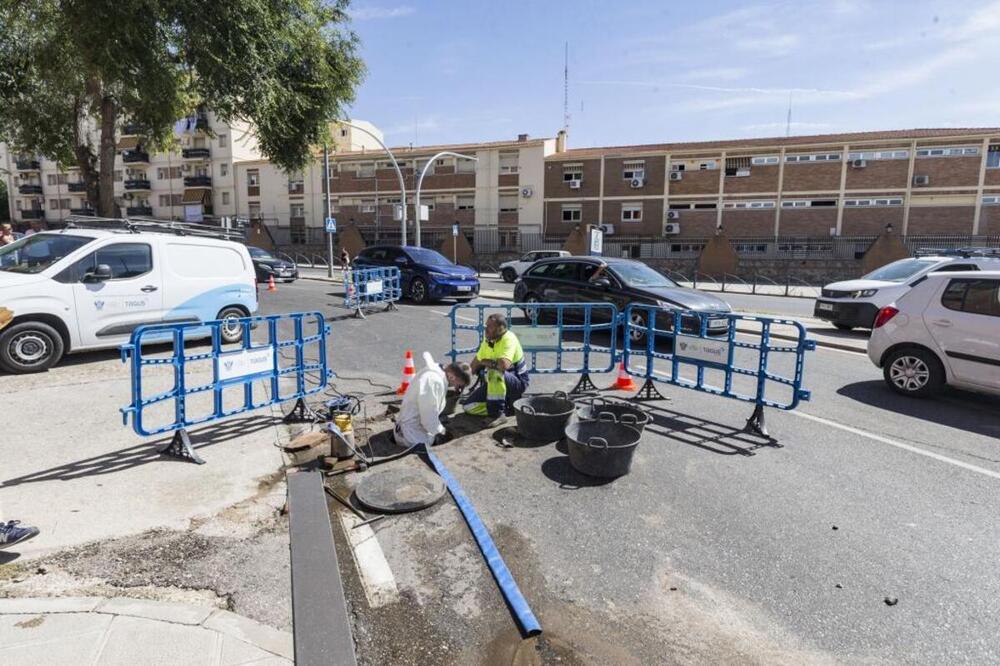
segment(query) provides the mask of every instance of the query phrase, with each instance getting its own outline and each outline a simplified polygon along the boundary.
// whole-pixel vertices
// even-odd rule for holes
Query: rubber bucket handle
[[[587,442],[588,446],[595,448],[599,448],[595,442],[604,445],[600,448],[608,449],[609,447],[608,441],[604,438],[596,436],[591,436]]]
[[[628,413],[624,413],[620,419],[621,423],[626,424],[637,425],[639,421],[638,417],[634,414]]]
[[[563,391],[559,390],[558,391],[554,391],[552,395],[555,398],[560,398],[565,400],[569,400],[569,397],[567,393]]]
[[[615,415],[611,412],[599,412],[597,419],[599,421],[605,421],[613,423],[617,423],[618,421]]]
[[[520,409],[521,409],[521,411],[529,415],[535,415],[536,411],[529,405],[523,405]]]

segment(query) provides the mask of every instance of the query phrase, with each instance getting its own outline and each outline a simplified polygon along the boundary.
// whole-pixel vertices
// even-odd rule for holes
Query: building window
[[[1000,205],[1000,196],[984,196],[982,199],[982,205]]]
[[[770,165],[775,165],[779,163],[779,156],[775,155],[770,156],[757,156],[751,158],[751,165],[757,166]]]
[[[47,179],[48,185],[62,185],[66,184],[66,174],[48,174]]]
[[[292,204],[290,208],[291,210],[290,217],[297,218],[303,218],[305,215],[304,204]]]
[[[298,194],[300,195],[304,193],[304,179],[303,174],[301,172],[297,173],[289,174],[288,179],[288,194]]]
[[[931,148],[918,149],[915,156],[919,158],[936,157],[975,156],[979,154],[979,147],[937,147]]]
[[[514,174],[519,172],[519,159],[518,152],[501,152],[499,155],[499,174]]]
[[[456,210],[474,210],[474,196],[458,196],[456,199]]]
[[[738,201],[736,202],[724,202],[723,207],[727,209],[775,209],[775,201]]]
[[[357,166],[357,178],[370,178],[375,176],[375,163],[371,162],[359,163]]]
[[[693,206],[694,209],[709,209],[713,210],[717,208],[717,202],[706,202],[702,203],[694,203]]]
[[[259,169],[249,169],[247,172],[247,185],[251,187],[259,187]]]
[[[843,202],[845,207],[882,207],[901,206],[903,202],[903,198],[884,198],[880,199],[847,199]]]
[[[518,212],[518,199],[517,195],[499,195],[499,209],[501,213],[514,213]]]
[[[583,177],[583,164],[569,164],[567,165],[563,165],[563,172],[562,176],[564,182],[577,181],[582,181]]]
[[[562,221],[571,223],[576,222],[580,222],[582,219],[582,205],[578,204],[563,204],[561,207],[561,217]]]
[[[346,138],[348,135],[348,130],[345,128],[341,128],[340,133],[341,138]]]
[[[121,182],[123,178],[123,172],[120,170],[114,170],[114,180],[117,182]]]
[[[821,199],[817,200],[786,200],[781,202],[781,208],[799,208],[822,207],[836,207],[837,203],[837,199]]]
[[[261,207],[259,202],[250,202],[248,206],[249,217],[253,219],[261,219]]]
[[[882,151],[871,151],[849,152],[848,159],[852,161],[857,160],[873,161],[907,159],[909,158],[909,150],[886,150]]]
[[[228,176],[229,167],[228,169],[228,163],[221,163],[220,166],[220,176]]]
[[[820,154],[810,154],[788,155],[785,156],[786,163],[822,162],[833,161],[841,161],[841,153],[822,153]]]
[[[682,162],[671,162],[671,171],[677,172],[681,172],[685,171],[686,165]]]
[[[49,202],[49,209],[52,210],[58,210],[59,206],[59,200],[57,199],[50,199]]]
[[[715,160],[710,160],[706,161],[699,162],[699,170],[715,170],[718,166],[718,162]]]
[[[226,148],[228,145],[228,136],[224,134],[218,134],[218,142],[219,148]]]
[[[476,161],[465,159],[457,159],[455,165],[455,169],[457,173],[474,173],[476,168]]]
[[[623,162],[623,180],[641,179],[645,178],[645,160],[627,160]]]
[[[224,205],[229,205],[230,199],[230,197],[229,192],[222,192],[221,195],[221,203]]]
[[[670,203],[668,206],[668,210],[689,210],[693,204],[689,203]]]
[[[642,203],[638,203],[634,204],[623,204],[621,211],[621,222],[637,222],[642,220],[642,215],[643,207]]]
[[[987,168],[1000,168],[1000,145],[992,145],[988,147],[987,156],[987,160],[986,164]]]
[[[360,208],[360,213],[372,213],[376,212],[376,208],[374,200],[362,200]]]
[[[751,157],[734,157],[725,159],[725,175],[728,177],[745,177],[750,175]]]

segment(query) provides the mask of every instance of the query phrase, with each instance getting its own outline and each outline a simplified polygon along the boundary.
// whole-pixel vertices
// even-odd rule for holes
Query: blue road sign
[[[337,232],[337,226],[336,219],[332,217],[328,217],[325,221],[325,231],[332,234]]]

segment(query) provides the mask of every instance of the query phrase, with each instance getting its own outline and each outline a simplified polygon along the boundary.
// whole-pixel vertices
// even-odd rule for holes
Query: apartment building
[[[732,237],[798,236],[810,237],[875,235],[891,224],[897,234],[1000,234],[1000,128],[966,129],[925,129],[726,141],[591,148],[562,151],[546,156],[544,186],[544,228],[546,236],[563,236],[578,224],[604,224],[611,233],[649,237],[706,238],[721,226]]]
[[[414,196],[418,177],[432,159],[421,186],[421,208],[427,208],[427,219],[421,223],[426,234],[444,233],[456,222],[465,232],[488,229],[515,240],[518,233],[541,233],[543,216],[543,188],[545,158],[565,145],[565,134],[557,138],[532,139],[524,134],[513,140],[484,143],[391,148],[403,176],[411,230],[415,219]],[[378,230],[383,238],[399,234],[397,207],[401,202],[399,177],[391,160],[376,142],[363,143],[364,135],[346,126],[335,150],[331,152],[329,188],[333,214],[341,223],[355,222],[367,236]],[[263,159],[237,163],[239,183],[238,214],[266,219],[272,226],[289,228],[291,242],[313,242],[321,238],[325,206],[322,153],[318,153],[314,162],[301,173],[285,174]],[[472,156],[472,160],[441,152]]]
[[[134,126],[124,125],[118,142],[114,172],[115,199],[124,215],[147,216],[196,222],[211,216],[236,215],[235,162],[259,157],[257,142],[248,125],[224,123],[209,111],[201,111],[176,123],[174,132],[177,139],[177,149],[167,152],[152,152],[146,149]],[[4,144],[0,144],[0,168],[6,176],[12,220],[23,223],[33,220],[59,222],[72,214],[92,214],[78,168],[38,157],[13,154]]]

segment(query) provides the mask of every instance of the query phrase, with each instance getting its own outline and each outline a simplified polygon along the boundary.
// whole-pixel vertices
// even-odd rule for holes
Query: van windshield
[[[92,238],[62,234],[37,233],[23,238],[13,243],[0,248],[0,271],[6,272],[35,274],[45,270],[78,249],[91,242]]]
[[[862,277],[862,279],[877,280],[893,282],[902,282],[931,265],[938,262],[938,260],[913,258],[911,259],[905,259],[894,262],[880,268]]]

